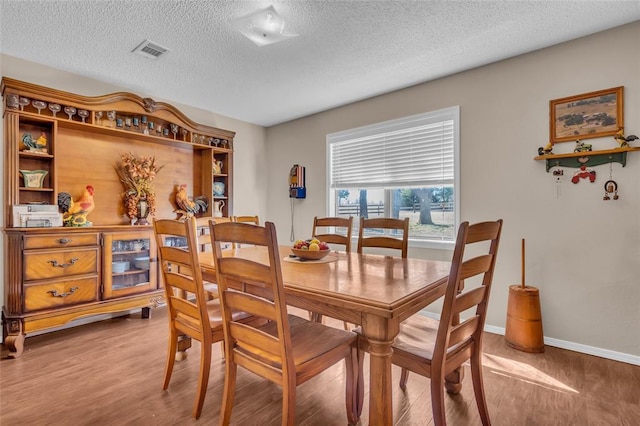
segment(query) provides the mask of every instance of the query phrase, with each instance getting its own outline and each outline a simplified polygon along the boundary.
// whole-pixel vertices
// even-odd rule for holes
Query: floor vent
[[[132,51],[132,52],[151,59],[157,59],[169,51],[169,49],[148,40],[145,40]]]

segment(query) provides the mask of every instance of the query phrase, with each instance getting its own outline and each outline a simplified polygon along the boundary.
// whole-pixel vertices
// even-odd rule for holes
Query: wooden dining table
[[[392,342],[399,332],[401,322],[444,295],[445,287],[450,267],[450,262],[353,253],[333,252],[320,261],[303,261],[289,257],[291,251],[286,245],[279,248],[287,304],[313,312],[362,326],[362,332],[370,342],[369,421],[369,425],[393,425],[391,364]],[[243,247],[224,251],[226,256],[235,256],[267,262],[266,248]],[[215,268],[211,251],[198,254],[204,280],[216,282]]]

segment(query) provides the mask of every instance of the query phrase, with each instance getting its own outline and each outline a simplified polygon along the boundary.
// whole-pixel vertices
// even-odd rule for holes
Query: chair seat
[[[303,365],[309,361],[317,359],[328,353],[336,350],[336,347],[343,347],[346,351],[356,341],[357,337],[355,333],[327,326],[289,314],[288,318],[290,329],[291,340],[294,356],[294,364],[298,367]],[[278,357],[273,357],[266,353],[260,353],[260,358],[266,363],[277,368],[282,368]],[[270,322],[259,328],[260,330],[275,337],[277,333],[277,322]],[[342,356],[335,361],[342,360]],[[252,356],[257,356],[253,352]]]
[[[394,352],[406,352],[424,359],[423,362],[429,363],[432,358],[436,340],[439,321],[419,314],[417,314],[404,321],[401,325],[399,334],[396,338],[393,345]]]

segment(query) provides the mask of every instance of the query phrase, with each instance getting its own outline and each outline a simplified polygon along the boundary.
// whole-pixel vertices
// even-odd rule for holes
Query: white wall
[[[470,222],[503,218],[505,222],[487,323],[496,327],[505,327],[509,285],[520,284],[520,242],[525,237],[527,246],[527,284],[539,287],[545,336],[593,352],[605,352],[640,363],[640,201],[640,152],[629,153],[626,168],[613,164],[613,177],[619,184],[620,200],[603,202],[603,183],[608,179],[609,165],[596,166],[597,182],[572,184],[570,180],[575,169],[565,169],[560,198],[556,194],[555,178],[545,171],[543,162],[533,160],[539,146],[543,146],[549,141],[549,100],[623,85],[626,134],[640,134],[640,21],[598,34],[304,118],[267,129],[269,175],[268,218],[276,223],[280,242],[289,241],[291,224],[286,175],[294,162],[307,167],[307,199],[295,201],[293,222],[296,238],[310,236],[313,215],[326,213],[326,134],[378,122],[457,105],[461,108],[461,218]],[[410,256],[450,259],[451,252],[411,249]],[[608,138],[587,140],[597,149],[617,147],[615,140]],[[556,144],[555,152],[572,152],[574,143]]]
[[[234,215],[257,214],[264,218],[266,210],[267,181],[261,177],[266,175],[267,165],[265,161],[265,129],[261,127],[190,106],[151,96],[154,100],[166,102],[175,106],[191,119],[196,122],[236,132],[234,143]],[[0,55],[0,75],[86,96],[97,96],[122,91],[130,92],[145,97],[150,96],[127,87],[116,86],[5,55]],[[4,242],[4,232],[2,235],[3,243],[0,249],[0,258],[3,258]],[[0,300],[4,300],[4,288],[0,285]],[[0,167],[0,179],[4,179],[3,163]],[[0,130],[4,135],[3,124],[0,120]],[[4,277],[4,271],[0,270],[0,276]],[[5,267],[0,263],[0,269]]]

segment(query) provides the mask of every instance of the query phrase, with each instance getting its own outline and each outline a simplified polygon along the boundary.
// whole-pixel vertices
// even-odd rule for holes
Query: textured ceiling
[[[121,1],[75,0],[0,0],[1,28],[0,49],[2,53],[121,86],[141,95],[167,99],[264,126],[269,126],[563,42],[640,19],[640,1],[339,1],[329,0],[263,1],[193,0]],[[234,30],[228,19],[271,5],[287,20],[286,30],[300,36],[274,45],[258,47]],[[170,52],[156,61],[130,52],[146,39],[168,48]]]

